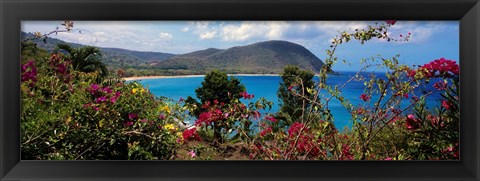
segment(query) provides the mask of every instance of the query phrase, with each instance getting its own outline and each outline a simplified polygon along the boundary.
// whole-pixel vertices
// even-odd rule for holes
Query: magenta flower
[[[122,93],[117,91],[114,96],[110,98],[110,101],[113,103],[115,103],[121,95],[121,94]]]
[[[186,141],[194,140],[201,141],[201,138],[197,132],[195,128],[191,128],[189,129],[185,129],[187,130],[183,131],[182,136],[183,140]]]
[[[159,119],[162,120],[166,117],[162,114],[160,114]]]
[[[239,96],[245,99],[250,99],[254,98],[254,95],[253,94],[249,94],[246,92],[240,92],[239,94],[241,95]]]
[[[450,104],[445,100],[442,100],[442,108],[443,106],[446,110],[450,110],[451,108]]]
[[[396,24],[397,21],[395,20],[387,20],[385,21],[388,25],[392,25]]]
[[[102,91],[109,94],[113,92],[112,91],[109,87],[105,87],[101,89],[103,90]]]
[[[188,153],[189,155],[189,156],[193,158],[196,157],[196,154],[194,150],[192,150]]]
[[[137,114],[133,113],[129,113],[128,116],[129,119],[131,120],[137,118],[138,118]]]
[[[408,130],[412,130],[417,129],[420,127],[420,123],[419,125],[418,121],[413,114],[409,114],[407,117],[406,122],[406,126]]]
[[[126,122],[125,125],[128,126],[132,126],[134,123],[130,121],[128,122]]]
[[[342,145],[342,154],[341,154],[339,159],[342,160],[353,160],[354,158],[353,154],[350,152],[350,148],[351,149],[349,145],[344,145],[346,144]]]
[[[416,70],[409,70],[407,76],[409,77],[413,77],[411,78],[415,77],[416,73]]]
[[[437,82],[432,86],[438,90],[442,90],[446,88],[446,84],[444,82],[441,81]]]
[[[362,99],[364,101],[368,101],[370,98],[371,97],[363,93],[362,95],[361,93],[360,99]]]
[[[453,60],[448,60],[444,58],[440,58],[440,59],[435,60],[423,65],[421,69],[425,70],[426,78],[435,77],[450,77],[454,75],[459,75],[459,65]]]
[[[275,117],[271,116],[266,116],[265,119],[275,123],[278,121]]]
[[[289,129],[288,132],[290,136],[294,136],[299,133],[302,127],[304,127],[304,124],[297,122],[296,122],[292,124]]]
[[[58,64],[57,67],[57,71],[61,74],[65,74],[67,69],[66,65],[62,64]]]
[[[100,96],[102,97],[96,98],[96,103],[99,103],[104,102],[108,99],[104,96]]]
[[[99,88],[99,85],[97,84],[91,84],[91,86],[86,90],[88,91],[93,95],[96,93]]]
[[[90,85],[91,90],[96,90],[94,91],[98,90],[99,86],[98,84],[91,84],[91,87]]]
[[[37,77],[37,69],[35,65],[34,66],[35,62],[32,60],[29,61],[21,66],[21,80],[22,82],[31,81],[30,86],[34,86],[33,85],[37,80],[36,75]]]
[[[272,127],[269,127],[265,129],[260,132],[260,136],[263,137],[268,134],[272,132]]]

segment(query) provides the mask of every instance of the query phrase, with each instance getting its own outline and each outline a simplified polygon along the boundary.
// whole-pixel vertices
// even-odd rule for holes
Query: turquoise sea
[[[151,91],[154,95],[159,97],[162,96],[177,100],[190,96],[195,97],[195,89],[201,86],[204,77],[176,77],[174,78],[168,78],[148,79],[138,80],[138,82]],[[250,101],[254,101],[259,98],[264,97],[268,100],[274,102],[272,109],[262,113],[276,113],[279,109],[279,101],[277,95],[277,91],[281,80],[280,76],[260,76],[233,76],[240,80],[246,87],[249,94],[254,94],[255,98]],[[334,117],[334,124],[340,129],[346,126],[351,127],[350,115],[337,99],[328,103]],[[342,90],[342,94],[354,105],[363,104],[366,103],[360,99],[360,95],[363,93],[364,89],[363,81],[352,81],[345,86]],[[331,85],[341,85],[355,75],[355,72],[339,72],[339,75],[329,75],[327,83]],[[427,105],[431,107],[439,105],[438,100],[441,96],[438,94],[433,94],[427,98]],[[432,86],[434,81],[433,80],[430,84],[426,85],[417,92],[416,95],[421,95],[423,91],[433,90]],[[410,103],[411,97],[408,99],[404,99],[401,106],[406,106]],[[385,77],[385,73],[374,73],[379,77]],[[377,96],[373,94],[372,99],[375,99]]]

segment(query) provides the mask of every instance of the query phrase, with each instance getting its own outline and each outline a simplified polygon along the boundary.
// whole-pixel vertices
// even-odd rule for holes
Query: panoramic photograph
[[[405,21],[389,20],[367,21],[73,21],[21,21],[21,68],[21,124],[21,160],[358,160],[398,161],[403,160],[459,160],[460,112],[459,21]]]

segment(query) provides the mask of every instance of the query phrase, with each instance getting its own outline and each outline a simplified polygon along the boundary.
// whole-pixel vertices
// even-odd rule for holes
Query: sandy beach
[[[170,78],[182,78],[199,77],[203,77],[206,75],[180,75],[176,76],[143,76],[127,77],[123,78],[124,80],[129,81],[139,80],[148,79],[153,79]],[[279,74],[228,74],[228,76],[279,76]]]

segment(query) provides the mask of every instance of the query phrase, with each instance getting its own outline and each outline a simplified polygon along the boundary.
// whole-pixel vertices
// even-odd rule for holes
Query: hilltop
[[[172,71],[179,70],[190,70],[198,74],[214,69],[218,69],[223,70],[229,73],[272,74],[276,74],[280,73],[285,65],[295,65],[307,70],[318,72],[324,63],[306,48],[300,45],[287,41],[274,40],[270,41],[260,42],[244,46],[237,46],[226,49],[216,49],[212,48],[174,56],[166,60],[151,64],[162,70],[168,70]]]

